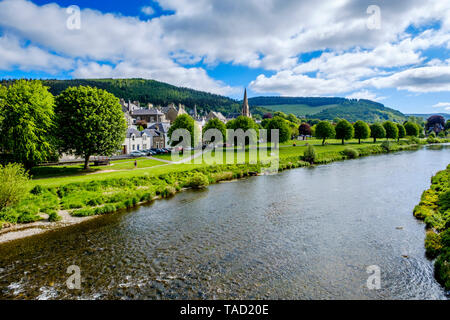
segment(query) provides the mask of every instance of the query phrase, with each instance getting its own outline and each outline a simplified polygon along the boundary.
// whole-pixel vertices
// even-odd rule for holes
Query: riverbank
[[[150,202],[156,199],[169,197],[186,188],[201,188],[213,183],[246,177],[262,171],[264,164],[218,165],[212,166],[203,164],[199,165],[169,165],[165,167],[154,168],[152,174],[148,171],[133,171],[131,176],[125,176],[115,173],[100,175],[88,176],[88,181],[84,175],[82,181],[78,181],[77,177],[66,179],[57,178],[61,183],[56,184],[55,180],[49,179],[35,180],[29,195],[21,203],[0,213],[0,223],[4,227],[0,232],[0,243],[21,238],[78,223],[95,216],[132,208],[144,203]],[[404,140],[399,143],[392,142],[380,144],[352,145],[340,146],[336,145],[326,146],[318,152],[317,157],[313,165],[326,163],[359,157],[396,151],[417,149],[419,145]],[[311,164],[302,160],[304,148],[286,148],[280,152],[279,171],[294,168],[310,166]],[[350,147],[357,152],[347,152]]]
[[[431,259],[436,259],[435,264],[435,278],[448,290],[450,290],[450,198],[450,163],[446,169],[437,173],[431,180],[431,187],[422,194],[421,200],[414,210],[414,216],[420,220],[424,220],[427,228],[425,241],[425,245],[427,256]]]

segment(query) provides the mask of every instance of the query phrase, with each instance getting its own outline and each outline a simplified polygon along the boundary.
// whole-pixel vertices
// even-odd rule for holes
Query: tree
[[[299,119],[293,114],[292,113],[286,116],[288,117],[285,119],[293,123],[297,123],[295,124],[299,123]]]
[[[427,120],[426,126],[425,128],[428,133],[428,130],[436,125],[440,125],[443,127],[445,127],[445,120],[443,116],[439,115],[432,115],[434,116],[430,116]]]
[[[387,121],[383,123],[383,127],[385,128],[386,132],[386,139],[397,139],[399,134],[399,131],[395,123],[394,123],[390,121]]]
[[[345,142],[343,141],[352,139],[354,135],[354,129],[351,123],[344,119],[345,120],[340,120],[337,124],[335,128],[336,134],[336,138],[342,140],[342,143],[344,146]]]
[[[409,121],[405,123],[404,126],[406,133],[407,136],[416,137],[418,136],[420,132],[420,128],[418,124],[411,122],[410,123]]]
[[[374,140],[374,143],[376,143],[377,139],[380,139],[386,137],[386,131],[382,124],[377,123],[370,125],[371,136]]]
[[[51,133],[52,133],[54,113],[54,97],[40,81],[34,80],[30,81],[22,80],[18,80],[6,89],[2,89],[3,101],[2,114],[3,118],[0,129],[0,143],[4,152],[11,154],[13,160],[24,165],[26,169],[30,169],[38,163],[46,161],[55,156],[55,152],[54,145]]]
[[[60,147],[60,151],[83,157],[85,170],[89,169],[89,160],[91,156],[109,156],[119,151],[124,140],[127,126],[125,118],[118,98],[104,90],[85,86],[66,88],[56,99],[56,105],[57,135]]]
[[[370,129],[368,124],[363,121],[359,120],[353,125],[354,129],[354,136],[357,140],[358,138],[358,143],[361,144],[361,139],[366,139],[370,137]]]
[[[259,131],[259,129],[256,123],[251,118],[243,116],[240,116],[226,123],[227,130],[228,129],[236,130],[241,129],[245,132],[246,132],[251,129],[255,130],[256,136],[252,136],[252,140],[256,141]],[[248,144],[247,138],[245,144]],[[267,124],[268,127],[269,122],[270,124],[271,119]],[[232,141],[231,143],[236,143]]]
[[[315,132],[315,136],[320,139],[323,139],[322,144],[323,146],[325,143],[326,139],[333,138],[334,138],[336,133],[334,127],[327,121],[321,121],[316,125]]]
[[[303,136],[303,140],[305,140],[305,136],[311,135],[312,132],[311,127],[308,123],[302,123],[299,127],[299,135],[301,135]]]
[[[398,138],[397,136],[398,141],[406,136],[406,132],[405,127],[401,124],[397,124],[398,132]]]
[[[445,125],[445,130],[448,130],[446,131],[450,130],[450,119],[448,120],[447,121]]]
[[[283,112],[279,111],[276,111],[273,116],[276,117],[276,116],[280,117],[284,119],[287,119],[287,115]]]
[[[279,142],[285,142],[290,140],[291,135],[291,131],[287,121],[282,118],[278,116],[275,116],[274,118],[270,120],[267,126],[268,134],[268,141],[271,141],[272,137],[271,136],[271,130],[279,130]]]
[[[172,135],[175,130],[180,129],[185,129],[190,133],[191,137],[191,147],[195,146],[195,122],[193,118],[186,114],[182,114],[177,117],[169,129],[168,134],[170,141],[171,145],[174,146],[178,143],[180,142],[180,141],[172,139]]]
[[[226,139],[226,127],[224,123],[218,119],[216,118],[212,118],[214,119],[210,119],[203,128],[203,136],[207,130],[212,129],[216,129],[220,131],[224,140]]]
[[[29,176],[25,171],[22,165],[14,163],[15,164],[9,164],[5,166],[0,165],[0,211],[5,208],[14,204],[20,201],[26,194],[28,190],[28,186]]]
[[[272,119],[273,117],[271,113],[266,113],[263,115],[263,119]]]

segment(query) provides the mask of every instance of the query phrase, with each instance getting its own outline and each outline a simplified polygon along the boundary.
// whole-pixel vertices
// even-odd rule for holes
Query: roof
[[[126,137],[130,139],[133,134],[136,136],[134,137],[139,137],[141,136],[141,132],[137,130],[132,128],[128,128],[126,133]]]
[[[163,115],[163,113],[157,109],[153,108],[151,109],[141,109],[135,110],[131,112],[131,115],[136,116],[153,115]]]

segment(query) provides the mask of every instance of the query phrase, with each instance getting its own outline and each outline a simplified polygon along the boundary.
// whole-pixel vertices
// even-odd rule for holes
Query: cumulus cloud
[[[450,102],[440,102],[432,106],[434,108],[444,108],[445,106],[446,110],[449,110],[450,108]]]
[[[382,30],[368,30],[366,8],[374,1],[325,0],[313,3],[305,0],[257,0],[239,1],[181,0],[158,0],[161,7],[175,13],[143,21],[138,18],[110,14],[88,9],[82,10],[82,25],[80,30],[69,30],[66,26],[68,15],[64,9],[56,4],[38,6],[27,0],[2,0],[0,4],[0,29],[9,46],[1,45],[0,50],[17,53],[0,55],[0,67],[5,70],[12,69],[46,71],[70,70],[73,77],[144,77],[222,94],[231,94],[238,90],[210,77],[204,68],[190,66],[202,63],[208,66],[225,63],[275,71],[271,76],[259,75],[249,86],[258,93],[275,92],[284,95],[300,95],[371,94],[373,89],[392,87],[416,92],[449,91],[448,62],[437,59],[429,61],[423,51],[433,47],[450,49],[450,4],[446,1],[422,0],[403,0],[383,2],[381,6]],[[428,29],[419,34],[411,34],[404,31],[410,26],[420,27],[435,22],[440,22],[440,28]],[[302,61],[302,53],[324,51],[320,56],[309,61]],[[142,12],[150,16],[155,12],[151,7],[142,7]]]
[[[141,8],[141,12],[145,14],[145,15],[149,15],[149,16],[154,14],[155,13],[154,9],[150,6],[145,6]]]
[[[368,90],[363,90],[355,92],[354,92],[346,96],[346,98],[351,99],[365,99],[375,101],[380,101],[385,99],[387,97],[380,97],[378,96],[374,93]]]

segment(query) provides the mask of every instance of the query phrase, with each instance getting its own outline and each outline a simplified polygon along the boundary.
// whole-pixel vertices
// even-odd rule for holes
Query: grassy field
[[[319,106],[316,107],[302,104],[287,104],[283,105],[271,105],[265,106],[263,107],[274,111],[280,111],[285,113],[286,114],[291,114],[291,113],[297,116],[298,117],[302,117],[308,115],[312,115],[320,112],[324,110],[338,106],[338,105],[335,104]]]

